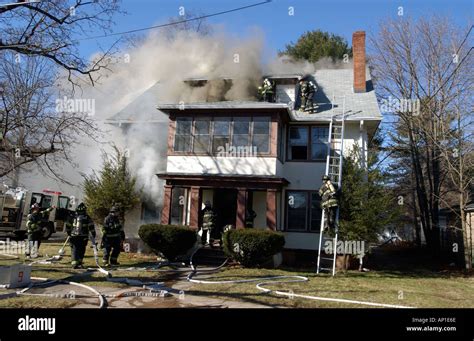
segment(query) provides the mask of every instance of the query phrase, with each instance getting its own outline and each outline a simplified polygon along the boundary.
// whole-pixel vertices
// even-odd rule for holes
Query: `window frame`
[[[262,115],[191,115],[175,116],[173,119],[175,123],[172,150],[169,150],[168,155],[205,156],[209,156],[218,157],[216,153],[213,152],[214,146],[214,135],[215,127],[214,122],[219,120],[221,118],[230,118],[229,131],[229,145],[233,147],[234,129],[234,125],[235,119],[240,119],[244,118],[248,119],[249,125],[248,145],[247,146],[249,151],[253,153],[254,121],[255,118],[268,118],[268,152],[259,152],[258,149],[256,154],[251,156],[264,157],[278,157],[278,155],[272,155],[272,140],[274,119],[270,113]],[[203,118],[209,118],[210,122],[210,129],[208,149],[207,152],[194,152],[195,136],[195,121]],[[186,119],[191,120],[190,151],[175,151],[177,134],[177,122],[182,119]],[[265,134],[257,134],[261,136]],[[238,146],[235,146],[237,151]]]
[[[312,194],[316,194],[317,197],[319,197],[319,204],[321,199],[317,190],[300,190],[286,189],[285,192],[285,204],[284,208],[285,212],[285,224],[283,230],[284,232],[307,233],[319,233],[320,229],[319,227],[315,230],[311,230],[311,222],[312,218],[311,201]],[[288,201],[290,192],[297,192],[305,194],[306,201],[305,224],[305,229],[289,229],[288,218],[289,220],[289,205]],[[322,217],[322,209],[319,207],[320,217]],[[321,222],[321,219],[318,220]]]
[[[327,158],[327,151],[325,157],[321,159],[312,159],[312,128],[324,128],[328,130],[328,140],[329,138],[329,125],[319,124],[289,124],[287,127],[286,132],[285,155],[285,162],[326,162]],[[307,153],[306,160],[295,160],[289,158],[290,138],[290,131],[292,127],[305,127],[307,130]]]
[[[192,117],[182,116],[181,117],[177,117],[175,120],[175,125],[173,141],[173,151],[176,153],[184,154],[188,153],[192,153],[194,147],[193,146],[194,137],[193,139],[194,127],[194,120]],[[180,136],[185,136],[187,135],[178,134],[178,121],[183,119],[186,120],[191,120],[191,129],[189,137],[190,137],[190,146],[189,151],[175,151],[176,147],[177,137]]]

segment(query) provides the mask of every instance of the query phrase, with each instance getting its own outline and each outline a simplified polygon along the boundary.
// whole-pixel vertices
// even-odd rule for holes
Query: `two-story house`
[[[361,163],[365,162],[367,145],[375,133],[382,119],[366,63],[364,32],[355,32],[353,36],[353,67],[317,70],[311,77],[319,85],[313,101],[319,106],[314,112],[302,112],[294,109],[299,107],[299,74],[266,75],[275,85],[276,102],[248,101],[214,101],[191,103],[155,104],[155,92],[160,92],[160,84],[155,85],[109,121],[127,130],[140,123],[160,132],[152,137],[163,159],[156,170],[160,189],[155,205],[162,210],[157,214],[146,204],[130,213],[127,219],[129,232],[135,234],[140,222],[160,219],[163,224],[183,224],[197,229],[200,225],[200,213],[203,202],[210,201],[216,213],[219,227],[231,224],[238,228],[244,228],[247,213],[255,212],[254,227],[282,231],[286,239],[286,250],[317,250],[321,215],[320,198],[317,192],[321,184],[321,177],[325,173],[328,148],[329,121],[340,121],[343,109],[345,118],[344,151],[346,155],[357,143],[362,153]],[[184,80],[189,87],[200,87],[213,80],[201,79]],[[231,79],[219,80],[230,85]]]
[[[266,75],[276,86],[276,102],[246,101],[233,101],[190,103],[159,104],[157,109],[169,115],[168,144],[166,171],[158,174],[159,179],[165,180],[161,222],[165,224],[181,224],[196,228],[200,225],[200,211],[204,202],[210,201],[217,214],[217,223],[219,227],[231,224],[238,228],[245,228],[246,215],[252,211],[256,214],[254,227],[283,231],[286,238],[286,249],[316,250],[318,246],[317,237],[313,234],[319,232],[321,216],[320,198],[317,192],[321,184],[321,177],[325,172],[328,149],[329,121],[341,119],[341,111],[343,107],[345,119],[344,154],[348,153],[354,144],[358,144],[362,152],[361,163],[365,161],[368,142],[374,135],[381,120],[381,116],[369,73],[366,67],[364,32],[355,32],[353,36],[353,68],[317,70],[312,76],[319,87],[314,99],[319,108],[313,112],[298,111],[299,75]],[[201,78],[199,82],[188,80],[191,86],[200,86],[207,81]]]

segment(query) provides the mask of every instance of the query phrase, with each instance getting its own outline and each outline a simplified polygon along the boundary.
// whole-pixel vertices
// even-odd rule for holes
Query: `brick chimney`
[[[359,93],[366,92],[366,64],[365,41],[365,31],[357,31],[353,33],[352,41],[353,57],[354,81],[353,88],[355,93]]]

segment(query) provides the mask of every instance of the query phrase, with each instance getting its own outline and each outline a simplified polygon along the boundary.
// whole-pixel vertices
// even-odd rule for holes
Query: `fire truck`
[[[20,238],[24,238],[27,231],[26,225],[27,219],[31,206],[36,203],[44,210],[52,206],[57,206],[41,222],[41,227],[43,239],[47,239],[55,232],[64,230],[64,224],[72,212],[74,201],[74,197],[65,196],[60,192],[46,189],[41,192],[33,192],[20,187],[15,188],[0,184],[0,208],[1,212],[0,233],[11,233]]]

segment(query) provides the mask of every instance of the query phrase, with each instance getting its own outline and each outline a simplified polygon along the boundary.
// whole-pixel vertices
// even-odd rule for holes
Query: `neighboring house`
[[[348,153],[356,143],[362,151],[362,163],[366,162],[367,144],[374,135],[382,118],[365,60],[365,32],[355,32],[353,38],[354,69],[319,69],[313,76],[319,87],[314,100],[320,105],[315,113],[293,111],[298,105],[298,75],[267,75],[276,85],[276,103],[247,101],[158,104],[157,109],[169,116],[166,171],[157,172],[158,178],[165,180],[161,219],[162,224],[183,224],[197,229],[200,225],[200,213],[203,202],[210,201],[216,211],[218,228],[231,223],[240,229],[245,227],[246,212],[251,209],[257,214],[254,223],[255,228],[283,231],[286,239],[285,249],[298,250],[317,250],[321,216],[319,190],[322,176],[325,172],[329,126],[334,107],[337,112],[336,121],[341,119],[340,113],[345,109],[345,127],[344,154]],[[201,86],[207,81],[200,78],[199,82],[188,80],[188,86]]]

